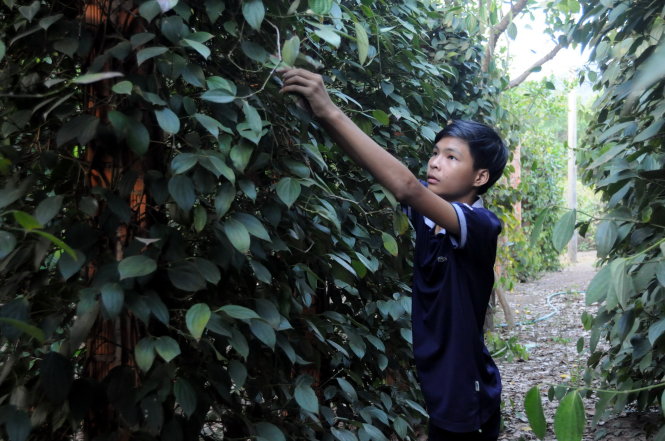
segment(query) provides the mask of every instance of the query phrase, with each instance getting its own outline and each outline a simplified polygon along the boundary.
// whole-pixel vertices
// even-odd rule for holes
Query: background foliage
[[[480,81],[481,46],[454,4],[435,6],[426,1],[372,2],[317,0],[288,3],[267,0],[229,1],[19,2],[4,0],[0,10],[1,143],[0,248],[2,367],[0,374],[0,424],[7,440],[66,439],[79,430],[96,439],[290,439],[385,440],[388,434],[411,439],[425,418],[411,364],[408,224],[392,197],[341,154],[289,97],[279,96],[275,69],[281,62],[323,69],[334,97],[363,129],[419,173],[435,133],[450,118],[474,118],[499,126],[505,113],[495,102],[501,81]],[[490,204],[506,218],[515,192],[496,192]]]
[[[642,411],[656,405],[665,410],[665,396],[663,378],[665,366],[665,288],[665,174],[665,156],[663,147],[665,102],[664,98],[665,28],[662,5],[657,2],[608,0],[600,2],[584,2],[579,27],[573,35],[576,41],[591,49],[590,59],[600,70],[581,75],[592,81],[599,94],[582,149],[578,155],[586,180],[600,192],[608,210],[589,221],[577,222],[583,234],[592,222],[597,226],[595,237],[597,253],[604,264],[587,289],[586,299],[588,304],[599,303],[598,314],[582,316],[585,328],[591,331],[591,338],[583,344],[591,351],[583,384],[572,384],[549,393],[562,399],[557,413],[571,423],[554,429],[559,439],[581,440],[585,417],[579,392],[591,395],[592,389],[597,400],[594,424],[610,412],[620,412],[629,404]],[[566,213],[555,229],[555,242],[565,245],[576,225],[574,212]],[[537,412],[532,412],[530,419],[540,433],[544,426],[538,422]],[[659,440],[665,439],[665,426],[653,438]],[[539,408],[534,398],[526,410]]]

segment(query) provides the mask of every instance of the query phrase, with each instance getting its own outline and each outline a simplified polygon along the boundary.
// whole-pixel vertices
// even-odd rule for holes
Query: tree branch
[[[499,23],[490,28],[487,47],[486,46],[485,54],[481,68],[483,72],[487,72],[489,69],[490,62],[493,55],[499,37],[507,28],[514,17],[520,13],[526,6],[529,0],[518,0],[511,8],[510,12],[503,17]]]
[[[559,43],[547,54],[533,64],[525,71],[520,75],[511,81],[506,89],[510,89],[522,83],[532,72],[534,68],[541,66],[548,61],[555,57],[555,55],[565,46]]]

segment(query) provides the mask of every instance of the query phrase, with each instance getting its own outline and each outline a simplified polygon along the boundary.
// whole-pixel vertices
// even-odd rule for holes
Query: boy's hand
[[[282,75],[284,84],[280,91],[282,93],[293,93],[298,95],[302,98],[309,109],[318,119],[326,119],[332,115],[338,109],[331,100],[327,92],[321,76],[312,72],[302,69],[283,69],[278,71]]]

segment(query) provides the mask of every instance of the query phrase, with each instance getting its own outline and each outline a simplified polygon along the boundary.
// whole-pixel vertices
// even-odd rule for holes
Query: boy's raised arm
[[[457,214],[451,204],[424,187],[405,165],[370,138],[347,116],[332,102],[326,90],[321,76],[303,69],[290,69],[281,71],[284,82],[281,92],[297,94],[304,99],[314,115],[334,140],[354,161],[367,170],[400,201],[410,206],[453,234],[458,234],[460,229]]]

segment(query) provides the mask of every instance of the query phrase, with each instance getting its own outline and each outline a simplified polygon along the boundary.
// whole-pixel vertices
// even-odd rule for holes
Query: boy
[[[284,84],[281,92],[298,94],[325,129],[353,160],[366,169],[401,202],[408,207],[410,217],[416,231],[413,286],[413,349],[419,378],[430,418],[429,440],[497,440],[499,431],[501,386],[499,372],[483,342],[483,323],[494,280],[493,268],[501,225],[496,216],[484,208],[479,198],[501,175],[509,154],[501,138],[489,126],[469,121],[454,121],[437,135],[429,162],[426,183],[422,183],[398,160],[372,140],[332,103],[320,75],[301,69],[282,70]]]

